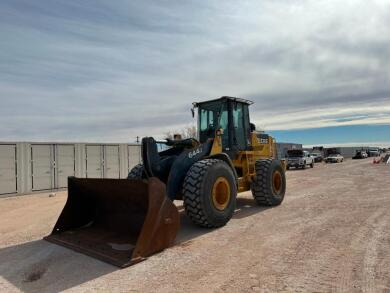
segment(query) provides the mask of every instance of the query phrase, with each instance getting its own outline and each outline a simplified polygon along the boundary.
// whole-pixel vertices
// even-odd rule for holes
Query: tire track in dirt
[[[371,226],[372,229],[370,237],[367,244],[364,256],[364,263],[362,276],[363,278],[363,292],[373,292],[378,290],[377,286],[376,273],[376,268],[378,264],[378,247],[381,243],[380,239],[383,237],[383,233],[386,229],[384,228],[389,225],[389,217],[387,213],[387,216],[382,217],[379,221]],[[381,215],[386,215],[384,210]]]
[[[337,282],[336,291],[345,292],[351,290],[351,288],[355,288],[357,290],[361,290],[364,283],[360,274],[359,268],[363,262],[363,257],[365,249],[365,245],[371,234],[372,226],[384,215],[385,211],[384,209],[373,212],[365,221],[358,223],[359,227],[356,232],[352,232],[345,240],[350,244],[344,248],[343,255],[335,264],[342,268],[339,282]]]

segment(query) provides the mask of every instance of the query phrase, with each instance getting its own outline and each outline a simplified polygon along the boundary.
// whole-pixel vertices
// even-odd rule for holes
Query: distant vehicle
[[[308,165],[312,168],[314,167],[314,160],[315,159],[310,156],[309,152],[301,150],[288,150],[287,153],[288,157],[287,158],[287,169],[291,168],[292,167],[305,169]]]
[[[342,155],[338,154],[330,154],[329,156],[325,158],[325,162],[328,163],[336,163],[343,162],[344,158]]]
[[[368,157],[368,154],[364,151],[357,151],[354,157],[351,158],[354,159],[363,159]]]
[[[371,157],[376,157],[380,156],[380,152],[379,149],[369,149],[368,152],[368,156]]]
[[[321,162],[323,161],[323,157],[322,154],[318,153],[310,153],[310,158],[311,156],[314,160],[314,162]]]

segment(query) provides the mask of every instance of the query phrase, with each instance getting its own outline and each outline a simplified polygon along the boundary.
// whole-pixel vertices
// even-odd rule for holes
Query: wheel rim
[[[278,171],[276,171],[273,173],[272,180],[273,189],[275,193],[280,194],[282,190],[283,186],[283,182],[281,173]]]
[[[231,191],[229,183],[225,177],[218,177],[213,186],[212,193],[212,198],[214,207],[218,210],[224,210],[228,205],[230,201],[231,193]]]

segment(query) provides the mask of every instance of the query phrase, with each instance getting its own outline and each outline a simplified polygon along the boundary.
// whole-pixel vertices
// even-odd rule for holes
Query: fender
[[[211,147],[211,143],[207,142],[203,144],[196,148],[184,151],[175,161],[172,166],[168,179],[167,184],[167,196],[172,200],[177,199],[181,199],[181,195],[180,195],[183,182],[186,175],[191,166],[198,161],[205,159],[218,159],[223,161],[227,163],[230,168],[231,168],[235,178],[236,186],[238,186],[238,177],[235,169],[232,162],[229,157],[226,153],[221,153],[213,155],[209,155]]]
[[[216,154],[205,157],[205,159],[218,159],[223,161],[228,164],[232,171],[234,175],[237,187],[238,187],[238,175],[230,158],[226,153],[218,153],[220,154]]]
[[[197,147],[183,151],[175,160],[170,170],[167,182],[167,196],[172,200],[180,198],[179,194],[180,195],[184,179],[188,171],[194,163],[207,157],[210,153],[213,141],[212,138],[206,142],[202,144]]]

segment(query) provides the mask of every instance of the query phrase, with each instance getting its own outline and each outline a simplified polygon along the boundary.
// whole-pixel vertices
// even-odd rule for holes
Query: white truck
[[[297,169],[300,168],[305,169],[309,165],[312,169],[314,166],[314,158],[310,156],[310,153],[306,151],[300,150],[288,150],[287,153],[287,169],[291,169],[289,168],[294,167]]]

